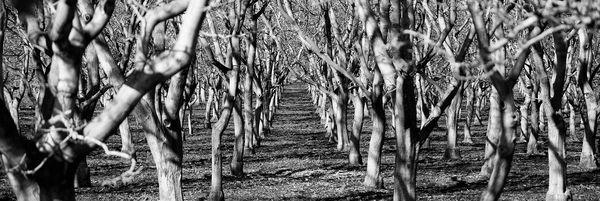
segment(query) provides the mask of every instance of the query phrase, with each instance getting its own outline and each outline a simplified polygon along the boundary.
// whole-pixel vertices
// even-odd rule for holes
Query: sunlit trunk
[[[213,88],[209,86],[208,91],[208,97],[205,106],[204,117],[204,128],[211,128],[211,121],[212,117],[211,117],[213,105],[213,102],[215,102],[215,93]]]
[[[364,114],[364,107],[366,106],[361,96],[359,91],[356,91],[353,96],[354,114],[354,119],[352,127],[352,133],[349,137],[349,144],[350,142],[349,149],[350,149],[349,154],[349,164],[354,165],[358,165],[362,164],[362,157],[360,153],[360,135],[362,131],[363,122]]]
[[[385,111],[382,98],[383,98],[383,82],[381,74],[376,68],[374,72],[373,88],[371,98],[371,118],[373,123],[371,136],[369,146],[367,165],[367,170],[363,184],[368,187],[383,188],[383,178],[381,175],[381,156],[384,138],[385,136]]]
[[[593,88],[593,81],[590,77],[592,73],[592,64],[594,60],[592,48],[593,48],[593,32],[591,32],[586,29],[579,29],[579,57],[580,65],[578,71],[578,86],[583,94],[583,98],[585,103],[585,112],[582,107],[580,112],[584,125],[584,133],[582,143],[582,149],[580,157],[579,165],[584,168],[589,169],[597,169],[599,164],[597,158],[598,151],[596,145],[597,122],[598,116],[597,108],[598,106],[597,98]],[[574,126],[574,121],[569,123]]]
[[[247,52],[247,64],[244,82],[243,103],[244,131],[244,137],[246,142],[242,144],[248,152],[246,153],[254,153],[254,144],[253,142],[256,138],[255,134],[254,119],[254,113],[252,101],[253,101],[253,83],[255,63],[257,38],[257,18],[252,18],[251,25],[250,35],[246,38]],[[250,14],[254,14],[254,4],[249,9]],[[243,163],[243,159],[239,159],[239,163]],[[243,151],[241,155],[242,157],[244,152]]]
[[[481,169],[480,174],[482,176],[490,176],[494,165],[493,162],[494,155],[495,155],[499,137],[502,131],[502,121],[501,102],[496,89],[492,89],[490,93],[490,102],[489,117],[486,136],[485,141],[484,163]]]
[[[234,131],[234,144],[232,157],[230,166],[231,174],[235,176],[243,176],[243,166],[244,144],[244,140],[245,142],[244,135],[245,131],[244,130],[244,123],[248,120],[242,118],[242,111],[240,103],[236,101],[233,109]]]
[[[538,141],[540,133],[541,133],[539,125],[540,118],[539,115],[539,110],[540,104],[538,100],[539,85],[537,80],[534,80],[533,88],[532,89],[530,95],[532,101],[531,102],[531,113],[530,117],[531,123],[531,131],[529,135],[527,146],[527,151],[526,153],[531,155],[535,155],[539,154],[538,147]]]
[[[446,112],[447,140],[447,146],[444,154],[444,158],[449,159],[461,159],[460,149],[457,147],[458,127],[458,117],[460,114],[460,108],[462,100],[462,90],[456,94]]]
[[[573,104],[568,104],[567,107],[568,107],[569,115],[569,121],[568,119],[569,125],[569,130],[568,135],[567,142],[579,142],[579,140],[577,136],[577,126],[576,115],[575,106],[571,105]]]
[[[531,103],[531,85],[528,81],[527,78],[521,78],[519,84],[519,86],[525,97],[524,96],[524,101],[519,108],[520,116],[520,134],[517,139],[517,143],[524,143],[526,142],[526,138],[530,135],[529,123],[528,118],[529,120],[529,110]]]
[[[464,137],[462,143],[471,144],[473,144],[472,138],[471,127],[473,122],[474,112],[475,106],[474,106],[476,98],[475,91],[475,87],[470,84],[469,84],[465,87],[467,91],[466,110],[466,115],[463,133],[464,133]]]

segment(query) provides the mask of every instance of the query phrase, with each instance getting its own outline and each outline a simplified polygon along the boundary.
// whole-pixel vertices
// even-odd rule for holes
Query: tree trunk
[[[209,87],[208,90],[208,97],[205,106],[205,110],[204,117],[205,115],[204,124],[204,128],[211,128],[211,122],[212,116],[211,118],[213,103],[215,100],[215,96],[214,89],[211,87]]]
[[[522,78],[521,80],[520,78],[519,86],[520,86],[524,96],[525,96],[525,100],[519,108],[520,116],[520,134],[517,140],[517,143],[522,143],[526,142],[526,136],[528,137],[530,134],[529,123],[528,118],[529,120],[529,109],[531,105],[531,85],[527,79],[528,78]]]
[[[485,141],[486,141],[484,157],[484,164],[481,169],[480,175],[487,177],[491,175],[494,166],[493,161],[494,156],[496,153],[496,149],[498,144],[498,140],[501,134],[502,130],[502,115],[500,98],[496,89],[492,89],[490,93],[490,102],[489,117],[486,137]]]
[[[145,104],[146,109],[139,109],[142,110],[151,110],[145,111],[145,115],[136,116],[144,129],[146,135],[146,139],[154,160],[156,167],[159,184],[159,192],[160,200],[183,200],[181,188],[181,166],[183,151],[182,149],[181,132],[171,132],[164,128],[157,116],[152,114],[155,110],[153,100],[154,93],[150,92],[144,96],[140,105]],[[165,124],[180,124],[173,121],[174,122],[165,122]]]
[[[458,118],[461,104],[462,100],[462,90],[456,94],[446,112],[447,118],[446,117],[447,135],[447,146],[444,155],[444,159],[461,159],[460,151],[457,145],[457,140],[458,132],[457,134],[458,126]]]
[[[329,98],[326,93],[322,92],[321,97],[319,100],[320,116],[322,123],[325,124],[327,120],[327,99]]]
[[[333,114],[336,127],[337,139],[337,151],[349,151],[348,143],[347,120],[346,115],[347,117],[347,95],[338,95],[338,97],[332,99],[333,110]]]
[[[245,77],[244,84],[243,103],[244,121],[244,127],[245,141],[244,148],[249,151],[246,153],[254,153],[254,147],[252,142],[256,138],[255,134],[255,130],[253,120],[254,115],[252,106],[253,96],[253,89],[254,65],[256,54],[257,18],[253,17],[251,25],[250,36],[246,38],[247,48],[247,64]],[[249,7],[250,14],[254,15],[254,5]]]
[[[467,93],[467,101],[466,103],[467,111],[464,128],[464,137],[462,143],[469,144],[473,144],[471,130],[471,126],[473,122],[473,119],[475,106],[474,106],[476,98],[475,91],[475,86],[470,85],[466,85]]]
[[[248,120],[242,118],[242,110],[239,102],[237,100],[233,109],[234,129],[234,138],[235,138],[232,157],[230,167],[231,173],[232,175],[240,177],[244,175],[243,168],[244,142],[244,134],[245,133],[244,126]]]
[[[586,112],[587,117],[586,118],[587,123],[585,126],[585,131],[582,142],[582,149],[580,157],[579,165],[584,168],[592,170],[598,168],[598,161],[596,157],[597,151],[596,143],[597,119],[597,113],[592,109],[599,107],[595,101],[594,92],[590,90],[586,90],[584,93],[587,111]]]
[[[543,101],[540,101],[540,105],[538,109],[539,109],[539,116],[538,114],[539,119],[538,123],[539,123],[538,127],[539,127],[540,132],[543,132],[545,128],[547,119],[546,119],[547,117],[544,112],[545,108],[542,104]],[[540,96],[539,94],[538,97]]]
[[[567,142],[579,142],[579,140],[577,136],[577,128],[576,115],[575,106],[571,105],[573,104],[568,104],[569,116],[569,130]]]
[[[514,99],[512,91],[513,86],[506,86],[508,94],[501,98],[504,109],[501,113],[500,122],[502,124],[500,136],[498,136],[497,147],[491,163],[493,164],[492,169],[487,188],[482,195],[481,200],[489,201],[498,200],[508,177],[512,163],[514,151],[514,145],[516,129],[516,123],[517,121],[515,113]]]
[[[383,82],[381,74],[376,68],[374,72],[373,88],[371,98],[371,107],[372,131],[369,146],[366,175],[363,184],[368,187],[383,188],[383,179],[381,175],[381,156],[385,133],[385,110],[383,104]]]
[[[539,83],[536,79],[533,85],[532,91],[530,92],[530,96],[532,101],[530,105],[531,105],[531,113],[530,117],[531,121],[531,131],[529,134],[529,138],[527,146],[527,152],[525,152],[529,155],[535,155],[539,154],[538,147],[538,143],[539,135],[541,132],[539,126],[540,117],[539,116],[539,107],[540,105],[538,101]]]
[[[121,152],[127,153],[133,156],[135,156],[135,148],[133,143],[132,136],[130,131],[129,118],[126,118],[119,126],[119,131],[121,138],[122,145],[121,146]]]
[[[325,123],[326,131],[326,138],[327,136],[329,142],[332,143],[336,142],[342,139],[337,138],[335,134],[336,132],[336,124],[334,120],[335,119],[333,111],[333,105],[332,101],[329,102],[332,104],[328,104],[328,108],[326,112],[325,111],[326,117]],[[330,97],[329,100],[331,100]]]
[[[396,79],[397,87],[395,94],[394,112],[396,128],[396,153],[394,177],[395,184],[394,187],[394,201],[407,200],[416,200],[416,143],[418,134],[416,130],[416,108],[415,95],[413,90],[414,88],[412,77],[406,77],[400,76]]]
[[[479,125],[483,125],[482,121],[482,117],[481,112],[484,107],[485,109],[485,104],[487,103],[485,100],[486,96],[490,96],[488,95],[492,93],[485,93],[484,88],[483,90],[481,86],[476,86],[476,94],[475,111],[475,116]]]
[[[567,44],[560,33],[554,33],[553,36],[555,48],[556,62],[553,71],[553,81],[551,85],[546,72],[543,60],[542,61],[543,50],[540,44],[534,45],[535,54],[532,53],[533,63],[536,67],[537,76],[540,80],[540,84],[541,93],[540,98],[543,102],[543,110],[547,118],[548,126],[548,156],[549,178],[549,186],[546,195],[546,200],[551,201],[566,201],[571,197],[570,193],[567,189],[566,160],[565,140],[566,134],[566,129],[564,121],[560,111],[562,107],[563,87],[565,82],[566,60],[568,49]]]
[[[349,165],[362,165],[362,157],[360,153],[360,135],[362,131],[365,104],[358,89],[355,93],[353,101],[354,109],[354,119],[352,129],[352,134],[349,141],[350,145],[349,158]]]
[[[222,135],[226,128],[230,118],[232,111],[233,103],[233,96],[227,93],[225,102],[223,105],[223,110],[219,119],[212,128],[211,141],[212,146],[211,151],[212,164],[211,177],[211,188],[209,198],[209,200],[216,201],[224,200],[224,196],[222,188],[222,156],[221,143]],[[238,88],[236,86],[231,86],[230,82],[230,91],[232,87]]]
[[[594,59],[593,55],[592,46],[593,33],[588,31],[585,29],[579,29],[580,51],[580,57],[579,55],[580,65],[578,71],[578,85],[585,101],[585,112],[580,111],[584,125],[584,129],[585,131],[582,143],[582,148],[579,165],[586,169],[594,169],[598,168],[597,151],[596,143],[597,123],[598,115],[597,110],[598,104],[595,92],[592,88],[593,78],[589,78],[592,70],[592,64]]]
[[[87,162],[86,157],[83,157],[77,168],[75,176],[74,187],[78,188],[85,187],[91,187],[90,171]]]
[[[230,10],[228,18],[232,24],[234,24],[232,32],[233,36],[228,41],[228,50],[226,56],[226,64],[229,68],[228,75],[229,81],[228,90],[225,96],[225,100],[222,107],[223,109],[217,122],[213,125],[211,138],[212,150],[211,190],[208,199],[214,201],[220,201],[224,200],[224,196],[222,186],[222,155],[221,144],[222,136],[229,122],[233,110],[235,110],[235,98],[238,93],[240,62],[233,56],[240,54],[240,40],[237,35],[241,29],[241,25],[245,10],[244,5],[242,5],[240,0],[236,0],[237,5],[236,10]]]
[[[562,118],[559,113],[555,112],[551,106],[545,103],[545,109],[548,120],[548,135],[549,141],[548,150],[549,172],[549,187],[546,196],[546,200],[553,201],[566,201],[570,196],[569,192],[566,188],[566,175],[565,144],[565,138],[566,130]]]

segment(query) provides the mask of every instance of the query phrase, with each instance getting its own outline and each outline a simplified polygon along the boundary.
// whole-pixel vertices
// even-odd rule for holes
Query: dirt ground
[[[382,191],[361,186],[366,166],[349,166],[346,161],[347,153],[335,151],[335,144],[329,143],[324,135],[324,127],[319,123],[319,119],[305,86],[300,84],[294,84],[286,87],[271,132],[254,154],[246,154],[244,168],[246,176],[242,178],[231,176],[229,169],[229,163],[233,146],[233,133],[231,125],[224,136],[224,192],[227,200],[390,200],[393,193],[392,186],[394,139],[391,132],[386,133],[382,166],[385,187]],[[446,160],[442,158],[446,141],[444,120],[440,120],[440,127],[433,134],[430,148],[422,150],[419,162],[417,181],[417,193],[420,200],[477,200],[481,192],[487,185],[487,180],[477,177],[482,163],[484,144],[485,126],[477,125],[474,129],[474,145],[459,144],[463,160]],[[93,152],[88,158],[91,170],[93,187],[76,189],[77,200],[156,200],[158,196],[158,185],[150,153],[139,127],[135,126],[133,130],[138,157],[145,169],[134,179],[133,183],[118,187],[101,187],[102,181],[117,176],[128,168],[128,163],[120,159],[106,157],[98,151]],[[184,200],[204,200],[208,195],[210,184],[210,129],[203,129],[203,107],[196,107],[193,116],[193,133],[184,143],[183,190]],[[547,159],[546,155],[530,156],[525,155],[525,144],[518,144],[516,150],[513,165],[501,200],[543,200],[547,189]],[[569,142],[568,147],[568,185],[574,200],[600,200],[600,171],[584,171],[577,167],[580,146],[579,142]],[[361,154],[366,162],[368,142],[371,130],[371,120],[366,117],[361,142]],[[13,200],[14,196],[10,188],[4,172],[0,184],[0,200]],[[110,148],[119,150],[120,146],[119,136],[113,136],[108,141]],[[33,115],[31,111],[27,111],[23,114],[25,122],[30,121]],[[540,150],[546,152],[544,136]],[[462,141],[462,127],[458,134]]]

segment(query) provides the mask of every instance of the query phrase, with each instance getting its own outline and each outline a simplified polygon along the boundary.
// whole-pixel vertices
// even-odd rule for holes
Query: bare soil
[[[305,86],[300,84],[287,85],[271,131],[261,143],[255,154],[246,153],[244,167],[245,177],[233,177],[229,171],[229,163],[233,146],[233,131],[231,125],[224,136],[224,192],[227,200],[390,200],[393,193],[392,186],[394,140],[390,127],[386,134],[386,141],[384,148],[382,172],[385,177],[385,189],[380,190],[363,187],[362,182],[366,166],[347,166],[347,154],[335,150],[335,144],[329,143],[324,133],[324,129],[315,110]],[[482,164],[486,121],[474,127],[473,145],[459,144],[462,160],[443,160],[446,139],[443,119],[439,121],[440,127],[433,133],[430,147],[422,150],[419,162],[417,181],[417,193],[420,200],[477,200],[481,192],[487,185],[487,180],[477,176]],[[128,162],[121,159],[105,157],[100,151],[93,152],[88,158],[91,170],[93,187],[76,189],[77,200],[156,200],[158,196],[158,184],[152,158],[140,128],[133,122],[134,140],[138,154],[138,158],[145,169],[129,184],[116,187],[108,186],[101,186],[101,182],[117,176],[128,168]],[[208,195],[210,184],[210,129],[203,129],[203,107],[196,106],[193,115],[193,135],[184,142],[183,191],[185,200],[204,200]],[[525,154],[525,144],[517,144],[513,165],[501,200],[544,200],[548,181],[547,174],[546,139],[543,135],[540,149],[545,154],[537,156],[529,156]],[[598,170],[592,171],[583,170],[578,167],[580,142],[569,142],[567,147],[568,177],[568,184],[574,200],[600,200],[600,179]],[[366,162],[369,135],[371,131],[371,120],[366,117],[361,142],[361,154]],[[0,181],[0,200],[13,200],[14,196],[5,175]],[[120,137],[116,135],[107,140],[111,149],[120,150]],[[31,122],[33,116],[32,109],[23,112],[23,123]],[[462,127],[459,131],[459,143],[462,139]],[[32,130],[30,125],[23,130]],[[579,139],[584,131],[579,130]],[[351,123],[352,113],[348,115]]]

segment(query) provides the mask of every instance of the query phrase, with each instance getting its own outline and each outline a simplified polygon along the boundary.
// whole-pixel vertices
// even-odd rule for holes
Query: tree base
[[[337,152],[338,151],[344,151],[344,147],[343,142],[342,144],[339,140],[336,147]]]
[[[515,142],[517,144],[522,144],[527,143],[527,142],[524,136],[521,135],[521,136],[516,139]]]
[[[362,156],[361,158],[360,154],[356,154],[350,153],[349,156],[349,165],[351,165],[358,166],[363,164],[362,160]]]
[[[347,143],[343,146],[343,151],[345,152],[349,152],[350,150],[350,145],[351,144]]]
[[[255,150],[254,148],[250,148],[246,147],[244,148],[244,152],[245,154],[249,154],[251,155],[255,154]]]
[[[593,170],[598,169],[598,162],[596,158],[593,154],[582,154],[580,157],[579,166],[584,169],[589,170]]]
[[[328,137],[328,142],[331,143],[336,143],[337,142],[335,138],[331,135]]]
[[[210,129],[211,127],[211,123],[209,122],[210,123],[205,123],[204,126],[205,129]]]
[[[572,200],[572,198],[569,190],[568,190],[563,193],[561,192],[547,192],[546,197],[546,201],[563,201]]]
[[[462,158],[460,152],[461,151],[457,148],[447,148],[445,151],[444,155],[444,159],[460,159]]]
[[[219,191],[211,191],[207,200],[212,201],[224,201],[224,194],[222,190],[217,190]]]
[[[484,165],[483,165],[479,174],[479,176],[486,178],[489,178],[491,175],[493,168],[491,165],[492,164],[487,164],[492,162],[490,161],[491,162],[486,161]],[[488,159],[490,160],[492,159]]]
[[[463,139],[462,143],[464,144],[473,145],[474,143],[471,138],[466,138],[464,139]]]
[[[430,139],[428,137],[423,144],[422,143],[421,149],[429,149],[431,145]]]
[[[243,166],[240,164],[236,162],[230,165],[230,170],[232,175],[236,177],[242,177],[246,174],[243,171]]]
[[[383,178],[381,177],[375,178],[367,176],[363,182],[363,185],[367,187],[378,189],[384,189],[384,187]]]
[[[74,183],[74,187],[76,188],[91,187],[90,171],[87,164],[87,160],[84,158],[78,165],[75,176]]]
[[[252,143],[254,147],[260,147],[261,145],[261,139],[265,139],[261,137],[262,138],[257,139],[253,139]]]
[[[538,147],[537,143],[533,144],[529,143],[531,144],[528,144],[526,154],[529,155],[539,155],[540,153],[538,149]]]

